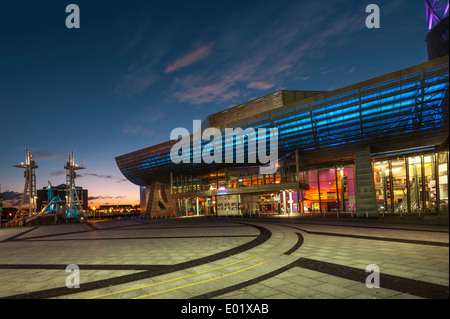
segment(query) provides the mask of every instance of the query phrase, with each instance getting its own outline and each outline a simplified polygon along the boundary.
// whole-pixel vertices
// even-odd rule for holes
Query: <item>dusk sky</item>
[[[139,204],[139,187],[127,181],[117,167],[114,157],[169,140],[172,128],[184,127],[192,131],[192,121],[279,90],[332,90],[427,61],[426,44],[425,2],[421,0],[393,0],[255,1],[123,1],[43,0],[39,1],[2,2],[0,9],[0,102],[1,114],[0,181],[2,192],[22,193],[24,184],[23,170],[11,166],[24,161],[26,147],[31,151],[39,167],[37,172],[37,189],[44,188],[49,180],[54,185],[65,183],[64,166],[71,151],[75,152],[75,162],[86,166],[75,183],[89,190],[90,206],[102,203]],[[379,5],[381,17],[380,29],[368,29],[365,24],[367,5],[373,3]],[[67,29],[65,7],[72,2],[80,7],[80,29]]]

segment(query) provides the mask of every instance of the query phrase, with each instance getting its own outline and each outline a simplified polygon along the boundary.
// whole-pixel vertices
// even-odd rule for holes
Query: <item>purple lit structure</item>
[[[433,28],[435,26],[448,15],[449,11],[449,0],[427,0],[425,1],[426,5],[427,30],[429,33]]]
[[[426,8],[426,17],[427,35],[426,40],[427,44],[428,58],[430,60],[448,55],[449,25],[449,0],[425,0]]]

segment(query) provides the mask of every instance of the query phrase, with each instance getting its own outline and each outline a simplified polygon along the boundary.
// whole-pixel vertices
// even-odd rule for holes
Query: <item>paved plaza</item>
[[[134,219],[41,226],[0,228],[0,298],[15,299],[267,299],[447,299],[449,295],[449,226],[435,225],[417,225],[401,223],[385,223],[381,220],[346,220],[262,219],[235,218]]]

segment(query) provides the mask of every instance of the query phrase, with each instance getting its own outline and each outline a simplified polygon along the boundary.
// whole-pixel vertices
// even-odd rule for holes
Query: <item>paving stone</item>
[[[324,284],[312,286],[311,289],[333,296],[337,298],[345,298],[358,295],[357,291],[353,290],[349,287],[345,288],[341,286],[327,283]]]
[[[325,220],[318,224],[298,223],[294,220],[229,219],[187,219],[101,222],[96,224],[97,231],[85,224],[54,225],[30,228],[0,228],[0,298],[29,293],[44,297],[50,292],[58,298],[84,298],[115,291],[111,298],[133,298],[156,292],[162,292],[145,298],[158,299],[185,299],[209,294],[211,298],[254,299],[297,299],[301,298],[326,299],[417,298],[417,290],[410,281],[392,289],[380,288],[368,289],[360,279],[366,277],[365,269],[368,264],[377,264],[382,274],[388,274],[402,280],[413,279],[436,285],[428,287],[430,296],[445,296],[449,281],[449,247],[420,244],[417,240],[448,243],[448,228],[416,225],[395,225],[389,229],[381,223],[347,222],[336,221],[334,226]],[[105,286],[93,286],[85,292],[73,292],[67,295],[63,290],[67,276],[64,268],[69,264],[80,264],[81,284],[85,287],[105,279]],[[316,268],[298,267],[296,262],[303,259],[313,261]],[[302,233],[303,243],[297,248],[297,233]],[[264,229],[270,231],[271,237],[264,237]],[[132,289],[126,293],[116,293],[127,289]],[[394,240],[411,240],[406,243]],[[147,270],[138,268],[145,265]],[[255,245],[246,247],[256,241]]]

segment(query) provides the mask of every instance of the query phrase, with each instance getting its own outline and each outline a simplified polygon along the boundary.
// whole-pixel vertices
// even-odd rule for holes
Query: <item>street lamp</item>
[[[94,206],[92,207],[94,214],[94,221],[95,219],[95,213],[96,207]]]

